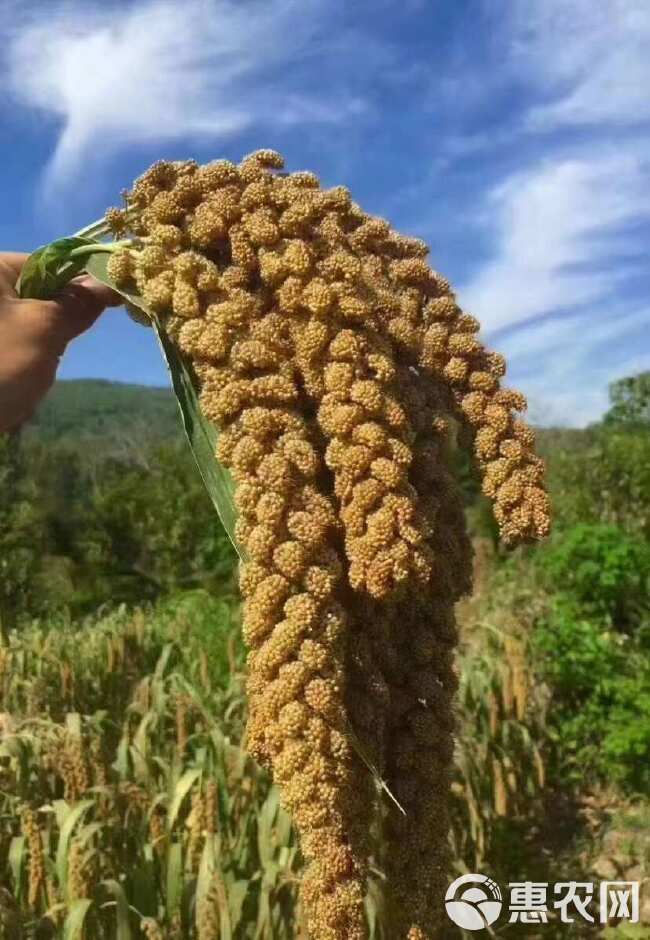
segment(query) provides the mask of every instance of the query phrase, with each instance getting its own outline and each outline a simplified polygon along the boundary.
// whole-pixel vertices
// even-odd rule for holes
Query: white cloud
[[[557,126],[596,124],[605,121],[613,125],[636,124],[650,120],[650,13],[647,0],[531,0],[517,0],[507,5],[504,11],[511,30],[510,45],[513,67],[525,75],[547,99],[531,109],[528,118],[531,127],[546,128]]]
[[[650,368],[650,348],[644,351],[638,342],[650,324],[650,304],[629,307],[622,301],[605,308],[599,307],[565,317],[551,317],[508,333],[499,340],[498,346],[511,364],[515,384],[526,392],[531,402],[531,416],[537,423],[582,426],[596,420],[608,406],[607,385],[616,379]]]
[[[520,90],[520,121],[510,126],[513,136],[509,146],[512,161],[521,143],[522,162],[486,194],[481,217],[493,251],[459,291],[461,301],[480,317],[488,332],[501,331],[496,344],[509,355],[514,378],[533,402],[532,414],[542,423],[584,424],[597,418],[607,406],[607,383],[650,366],[650,353],[643,353],[643,338],[650,328],[650,304],[635,293],[647,269],[647,235],[650,224],[650,148],[640,126],[650,121],[650,13],[646,0],[609,0],[608,4],[582,0],[516,0],[502,5],[500,48],[506,50],[501,69]]]
[[[608,405],[607,385],[616,379],[650,367],[650,351],[642,353],[643,336],[650,332],[650,304],[638,301],[627,289],[627,280],[638,271],[642,249],[626,229],[641,218],[650,221],[650,199],[643,160],[630,154],[608,154],[596,158],[550,161],[510,177],[487,197],[493,218],[496,254],[459,292],[461,303],[479,316],[487,332],[502,331],[494,344],[507,355],[514,381],[530,398],[532,419],[538,424],[583,426],[598,419]]]
[[[630,243],[624,228],[630,223],[650,216],[650,193],[645,162],[638,155],[610,152],[597,156],[547,160],[512,175],[487,194],[485,212],[486,223],[493,231],[494,255],[459,292],[461,301],[479,317],[488,331],[511,326],[560,308],[568,310],[594,301],[616,288],[628,271],[625,263],[612,267],[612,257],[630,250]]]
[[[546,427],[553,426],[584,427],[599,420],[610,405],[608,387],[613,381],[650,369],[650,355],[632,357],[619,363],[609,362],[601,349],[601,368],[596,368],[593,358],[587,368],[580,368],[566,360],[554,368],[553,360],[545,361],[543,369],[538,376],[528,378],[524,381],[517,380],[517,386],[525,391],[529,402],[529,419],[534,425]]]
[[[6,85],[19,101],[60,120],[60,134],[49,168],[49,184],[68,183],[83,160],[146,141],[185,138],[225,138],[254,122],[330,122],[357,115],[364,104],[357,98],[337,93],[333,82],[326,95],[328,67],[332,73],[337,64],[318,35],[326,8],[323,0],[269,0],[245,4],[227,0],[153,0],[104,8],[77,0],[17,14],[17,24],[5,36],[7,68]],[[322,92],[309,94],[298,87],[294,76],[307,56],[321,56]]]
[[[593,351],[610,343],[622,334],[632,333],[650,321],[650,302],[644,305],[626,310],[626,305],[618,303],[608,309],[608,316],[602,316],[602,309],[590,310],[569,316],[550,317],[506,334],[499,344],[513,361],[521,361],[520,371],[527,368],[536,373],[534,358],[529,357],[532,351],[536,357],[552,357],[555,362],[561,361],[564,369],[565,363],[572,367],[580,367]],[[574,342],[578,335],[581,342]]]

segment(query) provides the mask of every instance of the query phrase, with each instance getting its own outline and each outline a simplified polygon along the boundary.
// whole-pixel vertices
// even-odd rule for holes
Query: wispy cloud
[[[517,367],[518,374],[523,374],[527,371],[535,375],[541,371],[536,366],[540,358],[553,363],[561,362],[561,368],[580,369],[596,350],[601,350],[615,340],[623,330],[633,335],[647,324],[650,311],[650,303],[627,308],[625,304],[616,303],[611,306],[607,317],[595,318],[591,309],[558,318],[549,317],[508,333],[501,339],[499,345],[503,347]],[[580,341],[576,343],[576,337],[580,337]],[[650,361],[650,348],[647,355]]]
[[[501,69],[519,91],[517,120],[510,113],[509,170],[484,195],[479,214],[490,250],[487,259],[476,267],[460,291],[461,300],[479,316],[489,333],[498,331],[498,345],[507,351],[516,365],[515,373],[546,419],[580,424],[596,418],[606,405],[606,383],[650,360],[639,356],[638,340],[650,326],[650,300],[634,293],[647,268],[646,234],[650,225],[650,148],[640,126],[650,121],[650,16],[643,0],[616,0],[604,5],[586,0],[521,0],[503,5],[499,48],[506,50]]]
[[[516,0],[508,4],[505,17],[511,31],[510,51],[515,69],[524,70],[528,79],[547,100],[539,102],[529,110],[528,121],[532,127],[547,128],[560,126],[597,124],[603,121],[613,125],[638,124],[650,119],[650,17],[646,0],[609,0],[605,4],[586,0]]]
[[[335,62],[320,34],[327,5],[323,0],[269,0],[244,4],[228,0],[157,0],[107,7],[74,1],[66,4],[48,4],[46,15],[22,13],[6,36],[6,86],[20,102],[57,118],[61,130],[48,170],[48,183],[57,186],[68,183],[78,166],[95,151],[110,152],[148,141],[227,137],[254,123],[336,122],[359,114],[364,104],[358,96],[343,94],[334,77]],[[297,80],[306,58],[319,58],[320,88],[300,87]],[[345,35],[336,36],[337,43],[345,42]],[[328,76],[333,79],[325,95]]]
[[[548,318],[508,334],[500,339],[499,346],[514,366],[511,374],[516,384],[525,388],[531,402],[531,416],[540,424],[568,424],[582,426],[596,419],[607,406],[607,386],[617,378],[650,368],[650,348],[644,349],[643,338],[650,321],[650,304],[629,307],[624,303],[615,303],[604,309],[588,310],[560,318]],[[621,343],[621,334],[628,336],[629,343]]]
[[[35,135],[31,124],[21,146],[28,159],[18,211],[36,185],[37,157],[52,143],[45,186],[59,208],[97,176],[95,161],[111,159],[102,177],[109,192],[131,178],[138,147],[159,154],[172,141],[180,154],[244,149],[260,140],[285,150],[294,166],[303,162],[333,182],[347,182],[367,208],[432,241],[434,262],[458,281],[460,300],[481,319],[492,343],[510,355],[512,376],[531,397],[540,420],[581,423],[597,418],[606,405],[606,383],[650,364],[642,348],[650,325],[650,274],[646,246],[650,241],[650,18],[647,0],[486,0],[474,4],[373,0],[103,0],[35,0],[35,5],[5,0],[12,10],[0,26],[0,80],[5,93],[0,108],[42,113],[44,130]],[[19,144],[3,158],[11,179],[22,172]]]
[[[585,156],[552,160],[546,159],[510,176],[487,195],[485,208],[486,224],[493,229],[494,258],[480,268],[460,296],[490,330],[508,327],[557,310],[569,311],[573,308],[602,299],[620,287],[630,265],[633,271],[640,258],[620,258],[631,250],[626,230],[629,224],[650,216],[647,163],[638,154],[611,152],[591,158]]]

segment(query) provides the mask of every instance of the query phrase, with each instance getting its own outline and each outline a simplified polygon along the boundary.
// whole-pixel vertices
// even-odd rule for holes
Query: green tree
[[[201,587],[218,590],[233,575],[234,553],[186,449],[177,446],[159,445],[133,453],[133,460],[111,458],[97,471],[83,529],[77,532],[74,549],[76,558],[83,567],[86,579],[87,602],[122,601],[141,601],[169,594],[177,590]]]
[[[16,627],[23,616],[37,612],[40,600],[34,586],[43,549],[42,536],[42,522],[36,503],[33,485],[25,471],[20,445],[20,436],[16,434],[0,435],[0,629],[3,636]]]
[[[620,424],[632,426],[650,427],[650,370],[637,375],[621,379],[611,384],[609,388],[611,407],[605,416],[604,420],[606,424]]]
[[[536,561],[544,575],[549,591],[561,592],[570,596],[581,612],[604,619],[619,629],[633,630],[650,618],[650,544],[647,540],[632,536],[620,528],[610,525],[581,523],[557,535],[548,547],[537,554]]]
[[[603,523],[616,525],[629,532],[650,539],[650,434],[647,429],[611,423],[590,430],[580,442],[576,440],[566,445],[560,444],[547,452],[550,488],[556,528],[570,527],[579,523]]]
[[[536,623],[532,638],[538,670],[549,686],[552,704],[548,711],[549,731],[556,744],[553,773],[583,789],[587,780],[608,784],[616,783],[629,791],[650,794],[650,662],[646,650],[638,644],[635,637],[608,630],[607,625],[596,618],[584,616],[570,597],[558,596],[551,605],[547,615]]]

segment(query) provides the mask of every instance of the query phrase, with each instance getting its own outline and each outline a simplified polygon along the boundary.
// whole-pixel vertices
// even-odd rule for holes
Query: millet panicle
[[[307,866],[302,888],[310,935],[316,940],[364,940],[364,894],[377,792],[363,761],[370,759],[400,805],[388,808],[383,842],[393,936],[417,940],[438,935],[441,891],[447,874],[447,794],[453,747],[455,601],[471,587],[471,553],[459,491],[446,459],[452,428],[462,427],[458,440],[468,436],[505,542],[510,544],[547,535],[550,512],[532,431],[515,415],[526,406],[521,394],[500,387],[505,362],[478,342],[478,321],[458,308],[448,283],[427,265],[427,245],[394,232],[386,221],[364,213],[343,186],[324,190],[312,172],[280,173],[284,160],[272,150],[259,150],[237,164],[222,159],[201,167],[193,161],[156,163],[134,183],[123,210],[111,210],[106,219],[118,238],[130,233],[133,245],[114,251],[108,272],[119,286],[132,286],[193,368],[202,412],[220,431],[216,457],[232,474],[238,518],[235,535],[245,557],[240,569],[244,638],[248,647],[248,748],[271,770],[297,826]]]

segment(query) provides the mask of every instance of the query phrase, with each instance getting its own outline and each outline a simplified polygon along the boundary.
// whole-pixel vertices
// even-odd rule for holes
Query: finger
[[[88,274],[83,274],[72,282],[81,285],[90,292],[106,307],[119,306],[125,302],[121,295],[107,285]]]
[[[29,256],[27,253],[7,252],[0,252],[0,294],[16,296],[15,287],[25,262]]]
[[[86,275],[72,281],[51,300],[23,300],[12,298],[5,301],[6,310],[3,319],[5,332],[11,325],[23,343],[39,348],[58,357],[62,355],[68,343],[93,325],[105,307],[119,305],[122,301],[119,295],[93,278]]]
[[[116,304],[120,302],[110,289],[89,278],[81,278],[71,282],[50,302],[55,309],[54,324],[55,329],[66,343],[91,327],[105,308]]]

